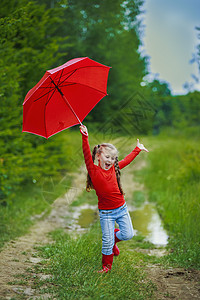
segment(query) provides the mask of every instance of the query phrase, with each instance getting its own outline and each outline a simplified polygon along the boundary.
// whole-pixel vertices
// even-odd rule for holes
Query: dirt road
[[[42,261],[37,255],[37,251],[34,247],[51,242],[48,233],[57,228],[65,228],[65,218],[69,213],[67,209],[70,203],[74,201],[79,194],[83,192],[85,185],[86,172],[84,168],[81,168],[79,174],[74,174],[74,178],[72,188],[62,197],[56,200],[52,206],[51,214],[43,220],[39,220],[30,230],[28,234],[7,244],[1,253],[0,258],[0,299],[53,299],[51,295],[47,294],[39,295],[39,292],[32,288],[33,281],[31,277],[25,282],[23,282],[23,275],[26,276],[28,268],[34,270],[33,266],[38,264]],[[200,272],[195,270],[188,271],[183,269],[175,268],[163,269],[161,265],[147,265],[146,270],[148,277],[157,285],[157,290],[154,299],[174,299],[181,300],[185,299],[189,300],[196,299],[200,299],[200,288],[199,284],[200,278]],[[133,164],[123,170],[123,178],[127,178],[123,182],[123,187],[126,192],[126,198],[131,197],[134,190],[143,190],[144,186],[136,182],[134,178],[134,170],[143,168],[146,165],[144,159],[139,159]],[[35,274],[33,270],[31,274],[32,277],[37,276],[39,280],[49,275],[39,274]],[[164,254],[157,251],[152,254],[157,255]],[[151,253],[146,253],[152,255]]]

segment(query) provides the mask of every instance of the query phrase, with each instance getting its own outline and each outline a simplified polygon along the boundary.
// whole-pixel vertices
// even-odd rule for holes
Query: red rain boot
[[[106,273],[111,270],[113,261],[113,255],[115,254],[107,255],[102,254],[102,270],[98,271],[98,273]]]
[[[116,232],[120,230],[116,228],[114,230],[115,239],[115,243],[113,248],[113,252],[114,256],[118,256],[120,253],[119,249],[116,244],[117,242],[122,241],[118,239],[116,235]]]

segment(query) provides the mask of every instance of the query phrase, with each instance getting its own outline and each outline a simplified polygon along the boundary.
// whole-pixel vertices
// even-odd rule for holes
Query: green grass
[[[26,186],[20,193],[16,194],[17,200],[4,206],[0,206],[0,233],[0,248],[2,248],[5,243],[11,240],[28,232],[28,230],[33,223],[39,219],[45,217],[51,210],[51,205],[54,200],[60,195],[64,193],[69,187],[71,183],[70,177],[64,181],[53,185],[51,181],[46,182],[46,186],[44,191],[43,186]],[[48,188],[46,187],[48,182]]]
[[[168,138],[156,137],[148,140],[152,146],[152,150],[148,156],[148,166],[141,177],[144,181],[149,193],[149,200],[155,202],[162,218],[164,222],[165,227],[168,231],[170,236],[169,245],[173,252],[166,258],[171,262],[173,262],[181,266],[189,268],[200,268],[200,203],[199,199],[200,191],[200,141],[187,138]]]
[[[87,203],[88,204],[93,205],[97,205],[97,200],[98,202],[96,194],[94,190],[89,191],[91,192],[85,192],[78,196],[76,200],[72,202],[71,206],[73,207],[74,206],[79,206]]]
[[[40,181],[36,180],[32,182],[21,184],[13,199],[0,202],[0,250],[4,245],[5,243],[26,233],[34,222],[36,220],[40,217],[47,215],[51,209],[51,205],[55,199],[65,193],[70,188],[71,182],[71,172],[76,172],[83,161],[83,157],[81,147],[81,137],[78,129],[77,132],[69,131],[60,133],[62,136],[62,143],[60,147],[60,170],[57,170],[54,175],[47,174]],[[67,159],[65,159],[65,163],[62,162],[62,158],[64,154],[67,155]],[[52,136],[51,144],[53,145],[53,138]]]
[[[155,287],[145,274],[145,265],[151,263],[174,264],[188,268],[200,268],[200,254],[199,250],[200,232],[200,205],[199,200],[200,188],[199,184],[200,174],[200,146],[198,141],[183,138],[143,137],[142,142],[150,151],[146,156],[147,168],[135,172],[136,178],[145,184],[145,192],[138,191],[134,192],[134,202],[137,207],[143,204],[147,193],[149,201],[155,202],[170,237],[169,244],[170,254],[163,258],[152,257],[137,251],[137,248],[144,249],[155,249],[154,245],[145,241],[143,236],[136,236],[130,241],[120,243],[120,256],[114,259],[112,271],[107,274],[98,274],[97,270],[101,270],[101,231],[99,221],[94,224],[86,234],[73,236],[60,230],[53,232],[52,236],[55,242],[40,248],[39,255],[44,258],[43,262],[35,266],[35,270],[30,270],[30,273],[51,275],[44,280],[39,280],[35,274],[32,278],[34,287],[41,293],[41,300],[44,293],[49,293],[57,299],[130,299],[139,300],[153,299]],[[51,180],[45,180],[42,189],[35,185],[25,188],[18,199],[15,206],[1,207],[0,213],[2,230],[2,243],[13,237],[23,234],[33,222],[30,217],[45,211],[48,213],[50,205],[55,198],[70,186],[67,176],[60,184]],[[94,191],[87,193],[82,193],[72,205],[77,206],[87,203],[92,205],[97,204],[97,199]],[[81,164],[83,160],[82,154],[78,157],[81,150],[81,145],[68,169],[73,170],[74,160]],[[79,143],[76,139],[74,146]],[[31,277],[31,274],[27,274],[27,278]],[[26,279],[21,278],[21,283]]]
[[[143,269],[142,254],[140,253],[125,250],[121,252],[120,256],[114,259],[113,267],[111,272],[107,274],[99,274],[97,271],[101,269],[101,231],[99,221],[92,226],[88,233],[75,238],[61,231],[54,231],[53,236],[55,243],[40,248],[40,255],[47,260],[46,265],[43,265],[42,272],[53,275],[47,281],[42,283],[47,285],[46,292],[56,295],[56,299],[129,299],[142,300],[151,299],[155,288],[151,281],[146,277]]]
[[[145,195],[144,191],[134,191],[133,194],[133,201],[132,201],[134,206],[137,207],[139,207],[143,205],[146,199],[146,195]]]

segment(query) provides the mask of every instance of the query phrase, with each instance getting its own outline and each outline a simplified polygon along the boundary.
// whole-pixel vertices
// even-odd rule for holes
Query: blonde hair
[[[95,146],[92,152],[92,159],[94,163],[96,156],[96,154],[101,154],[102,150],[102,148],[108,148],[111,150],[115,151],[116,154],[115,159],[114,165],[116,176],[117,181],[119,189],[121,194],[124,194],[121,184],[120,178],[121,172],[120,174],[120,169],[118,163],[118,152],[115,146],[109,143],[103,143],[103,144]],[[93,189],[93,186],[92,181],[88,172],[87,174],[86,191],[89,192]]]

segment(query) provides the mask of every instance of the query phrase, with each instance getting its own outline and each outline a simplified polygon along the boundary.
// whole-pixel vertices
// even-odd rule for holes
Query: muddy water
[[[138,233],[145,237],[147,241],[151,242],[155,245],[159,245],[163,246],[167,245],[168,240],[168,236],[166,231],[164,229],[159,215],[154,205],[150,203],[145,203],[143,206],[130,212],[130,215],[132,220],[133,226],[136,231],[136,235]]]
[[[67,217],[67,229],[72,230],[84,231],[90,227],[96,221],[98,217],[98,209],[97,205],[93,205],[85,204],[76,207],[72,207],[68,216]]]
[[[96,221],[97,217],[97,212],[95,211],[91,208],[84,208],[86,209],[82,209],[79,216],[78,221],[78,225],[83,228],[87,228],[89,227]]]
[[[135,235],[140,234],[146,238],[146,240],[154,244],[154,245],[158,245],[165,246],[167,243],[168,237],[167,233],[164,229],[159,215],[154,205],[150,203],[145,203],[142,207],[138,208],[133,208],[129,207],[129,210],[135,232]],[[71,224],[71,229],[76,229],[83,230],[90,227],[98,218],[98,211],[97,206],[93,205],[93,206],[86,204],[78,207],[74,207],[71,216],[73,220]]]

